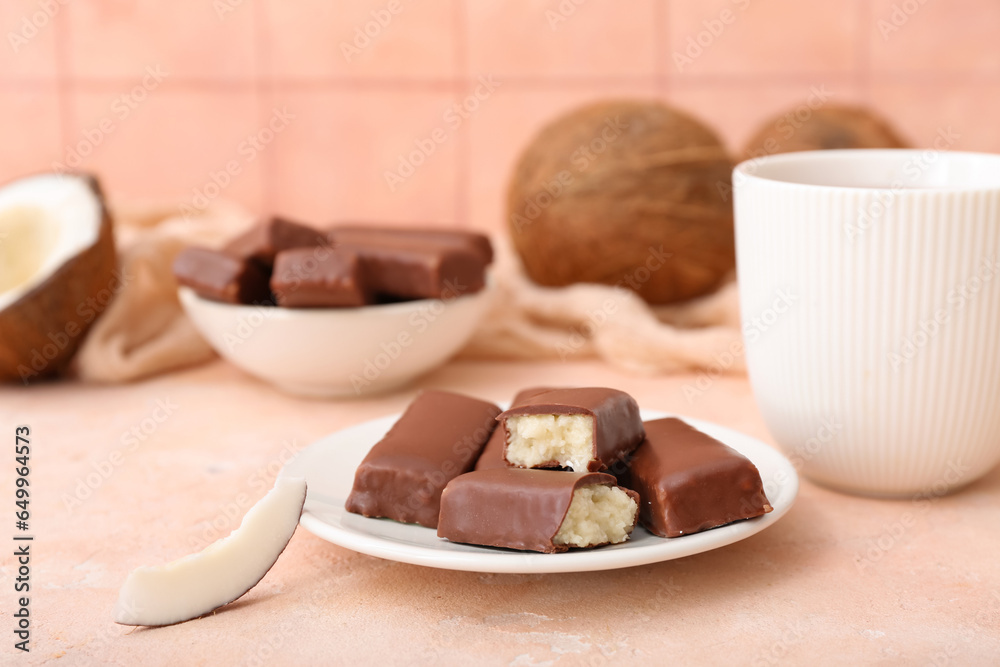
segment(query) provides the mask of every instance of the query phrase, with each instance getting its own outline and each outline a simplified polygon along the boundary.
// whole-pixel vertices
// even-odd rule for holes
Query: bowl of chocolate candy
[[[481,234],[445,229],[413,229],[342,225],[322,230],[274,217],[217,249],[188,247],[178,255],[172,268],[180,286],[179,299],[198,331],[221,356],[246,372],[292,394],[321,397],[353,397],[395,389],[442,364],[466,344],[489,305],[491,291],[487,271],[493,256],[489,239]]]

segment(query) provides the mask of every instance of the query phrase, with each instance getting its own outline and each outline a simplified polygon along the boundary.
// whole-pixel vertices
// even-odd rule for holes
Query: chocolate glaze
[[[415,239],[382,235],[371,241],[337,241],[337,247],[350,249],[358,254],[364,266],[364,278],[369,289],[374,293],[412,299],[435,298],[453,299],[480,291],[485,284],[486,264],[479,253],[467,248]]]
[[[323,233],[310,227],[278,217],[274,217],[255,226],[230,242],[222,249],[230,255],[253,260],[269,271],[272,266],[279,251],[295,248],[328,244]]]
[[[314,307],[342,307],[361,306],[373,302],[363,282],[361,263],[356,253],[343,248],[309,247],[281,251],[277,254],[270,283],[271,289],[279,306],[303,308]]]
[[[607,474],[594,472],[569,472],[512,468],[495,468],[467,473],[452,480],[442,494],[438,536],[456,542],[550,553],[567,551],[569,546],[553,544],[553,540],[564,520],[576,489],[591,484],[616,485],[615,477]],[[640,497],[633,491],[623,489],[638,503]]]
[[[489,238],[482,234],[457,230],[426,228],[422,229],[377,227],[360,225],[342,224],[331,228],[328,233],[328,238],[335,243],[354,244],[359,245],[378,244],[386,240],[403,239],[409,241],[424,242],[474,251],[486,265],[493,261],[493,250]]]
[[[521,405],[510,409],[500,414],[498,420],[505,433],[505,440],[510,440],[506,420],[512,416],[551,414],[563,415],[576,414],[590,415],[594,417],[594,453],[587,470],[595,471],[606,469],[629,454],[642,442],[645,434],[638,406],[633,398],[624,392],[608,388],[576,388],[572,389],[555,389],[532,396]],[[545,462],[537,467],[558,467],[558,461]],[[506,445],[504,459],[506,460]]]
[[[640,521],[650,532],[663,537],[676,537],[698,532],[740,520],[762,515],[772,510],[764,492],[759,472],[754,464],[738,452],[678,419],[667,418],[645,422],[646,438],[632,456],[626,485],[638,492],[642,500],[640,507]]]
[[[506,440],[505,430],[501,428],[496,428],[484,448],[476,463],[475,470],[479,470],[508,467],[504,457],[504,448]],[[512,402],[511,407],[517,407],[536,394],[543,393],[551,390],[551,388],[543,387],[536,387],[523,390],[517,393]]]
[[[246,259],[232,256],[224,252],[198,247],[187,247],[178,254],[173,264],[173,272],[179,284],[191,288],[200,296],[207,299],[234,304],[273,304],[268,284],[268,277],[258,265]]]
[[[495,417],[501,411],[493,404],[466,396],[440,391],[427,390],[420,393],[385,436],[369,452],[357,469],[353,489],[346,502],[347,511],[371,517],[383,517],[433,528],[437,526],[441,494],[447,483],[455,477],[470,470],[496,425]]]

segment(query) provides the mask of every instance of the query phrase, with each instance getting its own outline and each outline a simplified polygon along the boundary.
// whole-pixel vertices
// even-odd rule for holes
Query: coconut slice
[[[278,478],[273,489],[248,511],[239,527],[228,536],[210,545],[200,552],[186,556],[165,565],[138,568],[130,573],[123,586],[113,613],[115,622],[125,625],[160,626],[178,623],[202,616],[239,598],[263,579],[291,539],[299,520],[306,496],[305,478]]]
[[[114,273],[116,261],[111,222],[97,180],[87,175],[51,173],[24,178],[0,187],[0,381],[15,380],[28,381],[60,372],[66,367],[90,327],[110,302],[119,285]]]

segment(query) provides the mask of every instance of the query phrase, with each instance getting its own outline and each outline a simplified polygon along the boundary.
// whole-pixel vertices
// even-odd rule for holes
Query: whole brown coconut
[[[0,381],[19,381],[25,383],[64,372],[90,327],[109,303],[120,283],[115,274],[116,258],[112,225],[98,182],[92,176],[52,173],[27,177],[0,187],[0,238],[4,245],[0,250],[0,314]]]
[[[734,266],[733,212],[726,194],[730,191],[732,162],[715,132],[686,114],[654,101],[607,101],[586,106],[561,117],[544,127],[523,152],[512,176],[508,194],[508,220],[513,242],[531,279],[544,286],[563,286],[580,281],[630,287],[652,304],[664,304],[711,292]]]
[[[812,150],[863,148],[904,148],[908,145],[888,122],[873,112],[863,107],[839,106],[826,106],[813,109],[805,104],[769,119],[748,142],[743,153],[747,159],[772,154]]]

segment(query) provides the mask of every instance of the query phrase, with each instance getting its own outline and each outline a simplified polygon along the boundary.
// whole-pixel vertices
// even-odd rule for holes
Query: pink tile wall
[[[168,3],[149,0],[4,0],[0,5],[0,27],[7,43],[0,50],[0,180],[67,162],[99,173],[112,197],[202,205],[213,197],[231,198],[260,213],[278,212],[318,222],[341,218],[417,223],[431,221],[493,230],[503,225],[503,198],[507,177],[519,150],[544,121],[579,104],[607,96],[656,97],[686,109],[715,127],[735,153],[761,121],[806,99],[814,88],[828,91],[834,101],[868,103],[890,117],[915,145],[929,145],[940,128],[949,127],[960,137],[955,148],[1000,152],[1000,9],[996,0],[843,0],[631,0],[626,3],[596,0],[359,0],[348,3],[325,0],[184,0]]]

